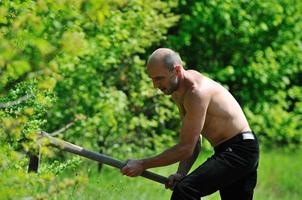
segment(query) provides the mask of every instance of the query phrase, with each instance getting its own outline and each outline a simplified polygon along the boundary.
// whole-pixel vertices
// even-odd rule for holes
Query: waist
[[[214,151],[216,152],[220,150],[220,149],[224,149],[227,146],[231,144],[239,142],[245,140],[255,140],[257,139],[255,135],[252,131],[245,131],[247,132],[242,132],[229,139],[214,147]]]

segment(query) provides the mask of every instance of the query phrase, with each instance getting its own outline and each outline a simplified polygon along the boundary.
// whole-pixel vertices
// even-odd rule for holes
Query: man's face
[[[165,95],[169,95],[171,94],[178,89],[179,82],[179,78],[176,75],[176,74],[175,70],[171,71],[169,71],[166,67],[159,65],[161,66],[149,66],[147,67],[147,71],[149,76],[152,80],[154,88],[157,88],[161,90]]]

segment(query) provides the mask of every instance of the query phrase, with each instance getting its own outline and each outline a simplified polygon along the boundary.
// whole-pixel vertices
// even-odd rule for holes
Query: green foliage
[[[41,170],[40,174],[28,173],[25,170],[28,164],[28,160],[25,154],[15,150],[9,143],[2,142],[0,139],[0,169],[1,173],[0,184],[1,184],[0,191],[0,195],[1,199],[49,199],[50,195],[54,199],[68,199],[70,195],[77,196],[77,193],[73,190],[77,189],[77,192],[82,192],[82,191],[87,183],[87,176],[81,173],[80,173],[72,178],[68,178],[64,177],[60,178],[56,177],[54,173],[66,168],[71,169],[75,167],[79,161],[73,160],[67,162],[60,165],[52,165],[52,170]]]
[[[59,161],[60,160],[55,160],[50,164],[46,165],[42,165],[41,169],[40,167],[40,172],[45,173],[51,172],[52,173],[56,175],[59,175],[63,173],[66,173],[66,171],[77,171],[77,169],[83,161],[82,158],[78,157],[73,157],[75,158],[70,159],[65,162]]]
[[[302,185],[301,184],[302,173],[300,167],[302,163],[301,148],[294,151],[290,150],[285,151],[278,149],[273,151],[265,152],[261,154],[258,173],[259,175],[259,180],[258,185],[256,189],[255,199],[264,200],[282,199],[283,200],[300,199],[302,194],[300,189]]]
[[[40,130],[40,126],[44,124],[47,121],[43,118],[49,107],[54,100],[53,96],[48,92],[37,89],[37,81],[29,81],[18,84],[14,89],[7,92],[5,97],[0,98],[0,105],[4,108],[0,112],[0,124],[1,138],[1,142],[7,142],[13,147],[17,150],[25,150],[27,153],[30,149],[33,150],[37,148],[37,144],[33,141],[36,139],[36,132]]]
[[[145,49],[163,39],[168,29],[177,21],[178,17],[171,13],[171,8],[178,4],[173,1],[164,1],[156,0],[149,4],[144,0],[135,0],[131,1],[121,0],[19,0],[14,1],[2,0],[0,4],[0,151],[8,152],[7,156],[0,157],[1,171],[1,181],[7,181],[12,175],[11,190],[26,184],[29,186],[17,194],[9,194],[9,187],[5,187],[0,193],[1,197],[10,199],[27,197],[28,191],[42,187],[40,194],[32,198],[45,199],[51,193],[55,194],[54,199],[59,198],[68,199],[64,190],[66,181],[58,179],[53,176],[76,166],[72,161],[60,163],[54,162],[49,168],[45,168],[37,175],[26,175],[26,163],[20,162],[12,155],[20,155],[23,161],[28,151],[50,156],[54,154],[46,147],[41,147],[36,143],[37,137],[36,133],[41,130],[51,132],[55,132],[68,124],[72,124],[64,134],[60,136],[77,144],[113,155],[125,153],[129,156],[139,149],[142,153],[146,149],[154,149],[155,142],[152,138],[155,133],[168,129],[172,130],[179,124],[165,125],[174,119],[175,108],[167,98],[157,98],[158,93],[153,91],[145,73]],[[9,163],[14,163],[18,168],[11,168]],[[47,185],[57,185],[46,190]],[[49,173],[50,179],[42,176]],[[74,179],[72,184],[78,181]],[[38,183],[34,183],[35,178]]]
[[[202,71],[227,86],[243,106],[253,128],[263,143],[295,147],[301,143],[302,98],[301,83],[302,77],[301,14],[302,4],[297,0],[277,1],[236,1],[232,0],[192,1],[180,0],[180,6],[177,1],[169,0],[163,1],[129,0],[1,0],[0,5],[0,177],[0,199],[18,199],[22,198],[35,199],[68,199],[81,197],[83,188],[87,185],[87,176],[77,172],[75,177],[69,178],[64,177],[65,173],[73,172],[80,167],[81,162],[78,158],[66,160],[64,154],[56,153],[56,159],[48,159],[54,153],[51,149],[37,144],[37,132],[41,130],[51,132],[66,130],[60,137],[90,149],[109,154],[122,160],[134,156],[145,156],[166,148],[174,143],[180,123],[178,111],[171,101],[153,89],[145,71],[146,54],[163,41],[178,51],[190,67]],[[37,174],[27,174],[27,153],[39,151],[44,155],[41,171]]]
[[[302,129],[301,122],[302,118],[301,105],[302,95],[301,91],[302,57],[301,39],[302,17],[301,13],[302,7],[301,2],[296,0],[276,1],[247,1],[243,0],[239,1],[230,0],[226,1],[219,0],[201,1],[182,1],[178,11],[181,15],[181,20],[173,30],[174,35],[169,35],[168,45],[174,47],[183,57],[189,67],[200,71],[219,81],[230,90],[243,106],[253,130],[259,135],[263,143],[272,145],[295,146],[301,143],[302,139],[301,133]]]
[[[134,135],[139,134],[137,130],[145,131],[157,125],[156,119],[149,121],[143,113],[148,112],[151,117],[158,110],[148,108],[145,104],[145,100],[153,104],[155,94],[146,81],[146,75],[143,68],[145,58],[140,58],[146,48],[163,38],[167,30],[177,19],[170,11],[170,7],[177,5],[171,1],[164,2],[155,1],[148,6],[143,0],[131,1],[94,1],[31,1],[1,1],[1,44],[0,48],[1,72],[1,95],[6,97],[1,101],[5,103],[14,99],[7,96],[7,92],[16,90],[15,85],[20,82],[27,84],[32,78],[36,80],[35,91],[49,91],[57,100],[46,113],[37,112],[32,115],[43,117],[44,128],[49,131],[55,130],[74,120],[80,115],[87,117],[85,121],[77,123],[75,127],[69,131],[70,135],[75,138],[80,137],[92,137],[97,139],[104,137],[111,130],[110,136],[117,138],[130,132]],[[159,115],[163,119],[172,117],[171,111],[167,110],[169,116]],[[166,100],[163,104],[172,105]],[[42,123],[35,127],[36,131]]]
[[[86,117],[65,133],[65,138],[72,141],[76,139],[83,146],[95,148],[110,154],[130,153],[142,147],[149,147],[153,143],[152,139],[153,129],[159,127],[157,130],[165,130],[164,121],[162,126],[158,125],[159,118],[163,121],[171,119],[175,110],[169,101],[162,102],[156,98],[156,94],[152,89],[145,73],[144,64],[145,58],[140,58],[146,48],[163,38],[167,30],[178,18],[169,13],[171,7],[176,3],[155,1],[148,6],[144,1],[114,1],[110,3],[105,0],[99,8],[99,1],[90,1],[79,3],[77,7],[70,9],[70,5],[63,6],[62,11],[53,10],[52,13],[55,17],[57,23],[67,25],[58,27],[55,31],[63,33],[56,40],[61,40],[62,52],[56,60],[62,79],[57,81],[54,91],[58,98],[57,102],[48,114],[48,122],[45,128],[51,132],[74,120],[79,114]],[[157,111],[154,105],[167,104],[172,109],[167,109],[167,115],[156,115]]]

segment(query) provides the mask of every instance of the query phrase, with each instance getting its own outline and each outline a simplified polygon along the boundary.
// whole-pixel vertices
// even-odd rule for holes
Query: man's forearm
[[[198,154],[194,152],[194,154],[186,160],[180,161],[177,172],[178,173],[184,176],[187,175],[187,174],[190,170],[192,166],[196,160],[198,156]]]
[[[188,147],[178,144],[177,144],[172,147],[166,150],[160,154],[154,157],[146,158],[139,161],[142,161],[143,168],[145,169],[163,166],[169,165],[186,159],[191,156],[192,153],[190,151]]]
[[[193,153],[192,156],[191,155],[188,159],[181,161],[180,162],[178,168],[177,173],[181,174],[183,176],[187,175],[187,174],[190,170],[192,166],[196,160],[198,156],[201,149],[200,140],[198,140],[198,141],[195,148]]]

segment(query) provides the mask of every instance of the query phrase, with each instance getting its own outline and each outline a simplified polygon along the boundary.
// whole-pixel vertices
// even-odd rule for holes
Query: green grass
[[[286,152],[278,150],[267,153],[262,153],[260,158],[259,175],[259,179],[255,194],[255,199],[260,200],[274,200],[278,199],[283,200],[300,200],[302,197],[302,159],[302,151],[290,152]]]
[[[301,168],[302,164],[302,151],[292,152],[286,152],[279,150],[261,153],[260,162],[258,172],[258,184],[256,187],[254,200],[300,200],[302,196],[302,172]],[[88,182],[84,190],[73,192],[69,199],[83,199],[87,200],[91,199],[118,200],[122,200],[126,199],[133,200],[152,200],[156,199],[167,200],[171,197],[171,191],[165,189],[163,185],[143,178],[142,177],[132,178],[124,176],[116,169],[109,167],[104,167],[102,173],[98,173],[95,167],[85,168],[88,174]],[[168,167],[158,168],[151,171],[167,176],[175,171],[178,165],[173,165]],[[219,200],[220,198],[218,192],[202,199],[209,200]],[[206,159],[206,155],[204,155],[199,158],[197,162],[193,167],[195,167]],[[70,173],[69,178],[73,175]]]

